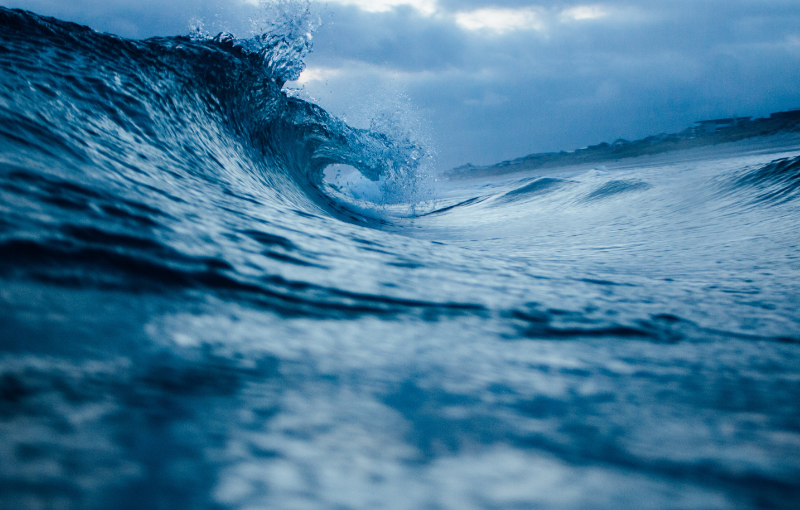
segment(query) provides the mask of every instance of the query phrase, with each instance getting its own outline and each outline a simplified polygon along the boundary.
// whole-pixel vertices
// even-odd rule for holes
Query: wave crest
[[[84,168],[88,174],[97,174],[97,168],[111,169],[118,174],[137,179],[146,174],[149,185],[160,189],[173,179],[202,176],[207,182],[262,180],[283,201],[313,202],[327,212],[336,212],[323,192],[323,171],[326,166],[339,163],[354,166],[368,179],[412,174],[425,150],[416,142],[390,131],[352,128],[320,107],[281,91],[285,81],[296,78],[305,66],[302,59],[311,49],[313,30],[318,23],[305,2],[277,1],[264,8],[275,15],[245,40],[223,33],[210,37],[198,27],[191,36],[155,38],[141,41],[125,40],[77,25],[25,12],[0,8],[0,62],[7,71],[7,92],[1,92],[5,106],[0,113],[4,125],[0,137],[20,150],[25,145],[32,160],[22,164],[30,168],[49,158],[49,167],[70,165]]]

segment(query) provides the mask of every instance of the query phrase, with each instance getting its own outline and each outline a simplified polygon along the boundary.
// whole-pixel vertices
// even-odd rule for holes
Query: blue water
[[[800,493],[800,138],[793,135],[611,163],[606,167],[553,169],[545,173],[447,181],[430,174],[427,148],[402,132],[354,129],[282,88],[300,72],[307,39],[278,31],[248,41],[194,36],[133,41],[96,33],[84,27],[0,7],[0,506],[4,509],[212,508],[435,509],[796,509]]]

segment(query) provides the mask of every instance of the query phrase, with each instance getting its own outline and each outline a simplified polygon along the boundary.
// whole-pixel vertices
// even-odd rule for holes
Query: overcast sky
[[[697,120],[733,116],[757,116],[800,106],[800,0],[613,0],[600,2],[499,0],[337,0],[312,5],[323,21],[301,79],[310,95],[323,107],[357,125],[382,108],[394,105],[409,108],[429,133],[441,169],[466,163],[487,164],[542,151],[568,150],[621,137],[631,139],[657,133],[680,131]],[[6,7],[18,7],[88,25],[98,30],[136,38],[187,33],[191,19],[202,19],[210,30],[225,28],[240,34],[258,12],[252,0],[0,0]]]

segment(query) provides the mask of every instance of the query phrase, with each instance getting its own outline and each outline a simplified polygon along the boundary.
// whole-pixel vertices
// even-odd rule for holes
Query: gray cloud
[[[458,28],[449,20],[426,17],[409,8],[403,8],[385,13],[366,13],[355,7],[339,7],[329,5],[323,17],[324,23],[315,38],[315,51],[317,55],[330,61],[351,60],[361,61],[394,69],[413,70],[436,70],[465,64],[469,45],[468,35]]]
[[[759,115],[800,105],[800,10],[790,2],[676,2],[602,3],[610,15],[591,21],[555,22],[541,31],[520,31],[497,34],[466,31],[454,24],[452,19],[412,17],[406,13],[358,14],[359,21],[338,33],[336,25],[322,28],[319,40],[343,38],[360,26],[351,51],[325,43],[309,63],[329,66],[339,58],[357,59],[383,69],[409,72],[402,80],[416,105],[432,113],[444,166],[467,162],[486,163],[538,151],[568,149],[621,137],[633,138],[659,132],[680,130],[701,118],[734,115]],[[543,6],[555,12],[580,5],[574,2],[549,3],[513,2],[456,2],[440,4],[457,11],[489,6]],[[373,78],[375,88],[385,80],[377,69]],[[412,45],[403,42],[407,34],[414,34]],[[332,94],[324,99],[336,106],[337,100]],[[344,11],[334,10],[338,19],[349,15]],[[614,17],[615,11],[632,15]]]

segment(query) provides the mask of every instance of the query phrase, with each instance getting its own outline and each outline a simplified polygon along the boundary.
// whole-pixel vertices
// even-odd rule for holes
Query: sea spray
[[[379,179],[373,182],[342,166],[334,166],[325,173],[328,182],[334,190],[359,201],[362,212],[372,214],[407,217],[425,213],[436,207],[436,151],[428,123],[406,95],[390,87],[361,98],[359,102],[350,106],[344,118],[354,126],[362,126],[367,132],[384,134],[392,143],[392,150],[387,153],[383,150],[378,156],[387,157],[391,162]],[[375,204],[371,206],[363,202]]]

